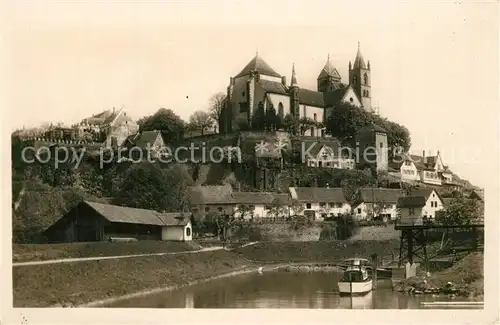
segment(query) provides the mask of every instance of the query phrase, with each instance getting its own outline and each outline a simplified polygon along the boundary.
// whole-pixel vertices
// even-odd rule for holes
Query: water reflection
[[[255,273],[216,280],[175,291],[123,301],[106,307],[161,308],[298,308],[321,309],[411,309],[419,308],[420,300],[430,298],[416,297],[411,297],[392,291],[390,281],[378,281],[378,289],[362,297],[340,297],[337,290],[338,273],[305,273],[283,272],[265,272],[261,274]]]

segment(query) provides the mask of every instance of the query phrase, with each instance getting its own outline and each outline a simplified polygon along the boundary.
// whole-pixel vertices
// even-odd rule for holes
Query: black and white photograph
[[[353,323],[498,323],[498,120],[498,1],[489,1],[165,1],[32,1],[6,1],[1,38],[3,150],[12,154],[1,161],[4,184],[2,224],[2,324],[177,323],[185,322],[200,323],[320,323]]]

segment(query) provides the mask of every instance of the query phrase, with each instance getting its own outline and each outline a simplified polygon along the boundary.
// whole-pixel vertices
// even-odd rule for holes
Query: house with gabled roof
[[[422,197],[426,203],[422,207],[422,218],[425,220],[430,220],[435,218],[436,212],[444,209],[444,204],[443,200],[436,190],[432,188],[416,188],[408,191],[407,196],[410,197]]]
[[[233,188],[229,185],[213,185],[209,186],[197,186],[190,188],[189,195],[189,199],[191,211],[194,215],[202,217],[215,213],[220,213],[229,215],[233,215],[235,204],[233,200]]]
[[[106,241],[116,238],[123,238],[137,240],[163,240],[186,241],[192,240],[191,213],[164,213],[152,210],[127,207],[88,201],[83,201],[43,231],[49,243]]]
[[[406,154],[401,157],[401,161],[395,162],[391,162],[391,167],[397,170],[399,169],[401,180],[408,183],[419,182],[431,185],[443,186],[447,186],[458,189],[462,187],[462,184],[452,172],[449,167],[444,164],[439,151],[433,156],[426,156],[426,152],[423,151],[422,155]]]
[[[304,138],[297,144],[293,143],[294,147],[303,155],[303,163],[310,167],[346,169],[355,169],[355,159],[346,151],[341,151],[342,147],[339,140],[331,137],[331,138],[312,139]]]
[[[358,49],[354,63],[349,62],[349,81],[344,83],[339,73],[328,56],[327,62],[321,70],[317,78],[317,89],[313,90],[300,87],[294,65],[292,65],[291,83],[287,84],[286,77],[277,72],[257,53],[239,73],[230,78],[230,82],[227,88],[227,98],[224,117],[226,132],[238,129],[240,121],[245,121],[249,124],[253,115],[259,110],[263,112],[272,107],[276,110],[277,114],[283,118],[288,114],[300,119],[307,118],[319,124],[325,122],[335,105],[344,102],[372,111],[371,102],[371,69],[370,62],[365,62],[358,43]],[[323,133],[321,127],[312,125],[305,133],[306,136],[318,136]]]
[[[246,219],[271,218],[287,218],[290,214],[290,197],[287,193],[257,192],[233,192],[233,201],[235,205],[235,217],[242,217]]]
[[[391,220],[395,220],[397,217],[397,202],[399,198],[405,196],[405,193],[399,189],[377,188],[359,188],[359,199],[360,203],[354,208],[353,213],[358,220],[374,219]]]
[[[291,202],[292,205],[291,210],[291,215],[308,215],[314,220],[322,221],[326,218],[330,218],[349,213],[351,212],[351,207],[344,195],[342,188],[305,187],[290,187],[289,189]]]
[[[408,196],[404,197],[400,197],[397,202],[398,216],[398,226],[406,226],[423,225],[425,221],[423,209],[426,204],[426,200],[425,197],[419,196]]]

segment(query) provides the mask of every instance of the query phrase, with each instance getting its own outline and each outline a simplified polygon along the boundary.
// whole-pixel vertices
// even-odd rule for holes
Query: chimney
[[[286,82],[286,76],[282,76],[281,80],[284,87],[285,86],[287,85]]]

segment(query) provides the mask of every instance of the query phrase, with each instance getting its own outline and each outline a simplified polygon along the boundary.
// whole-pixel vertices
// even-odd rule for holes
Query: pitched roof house
[[[354,214],[358,220],[363,220],[369,218],[381,218],[385,220],[393,220],[397,218],[397,212],[396,205],[399,198],[404,196],[405,194],[402,190],[398,189],[374,188],[361,188],[359,191],[360,202],[354,209]]]
[[[323,220],[326,218],[334,217],[343,214],[350,213],[351,207],[344,195],[342,188],[301,187],[291,187],[289,188],[292,204],[292,214],[308,214],[314,220]]]
[[[83,201],[45,230],[44,234],[50,242],[73,242],[96,241],[105,241],[115,237],[154,240],[192,240],[190,214],[182,213],[163,213],[151,210],[119,206],[88,201]]]

